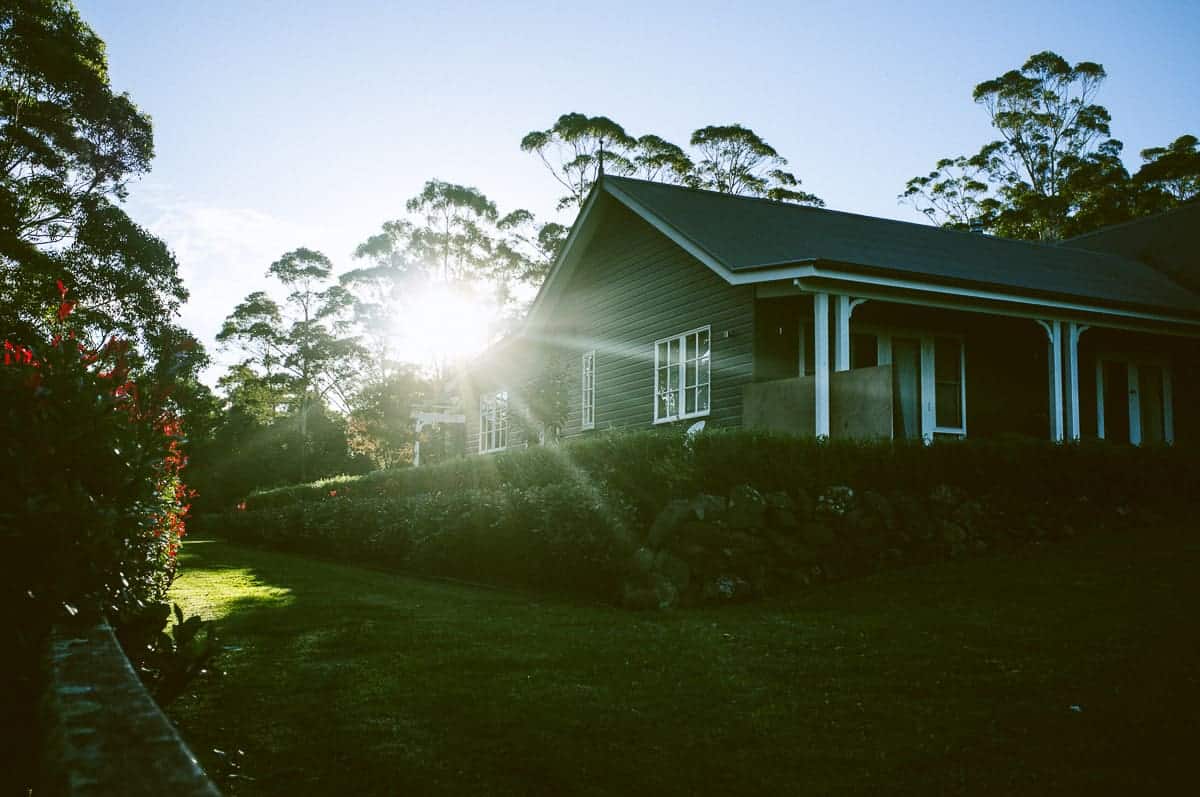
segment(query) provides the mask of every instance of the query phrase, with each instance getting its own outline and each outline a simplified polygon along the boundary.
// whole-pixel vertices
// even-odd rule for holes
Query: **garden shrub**
[[[5,341],[0,377],[0,415],[5,431],[0,460],[6,497],[0,515],[0,629],[20,660],[36,657],[42,638],[55,621],[106,614],[120,635],[123,623],[145,627],[148,615],[159,619],[155,634],[136,636],[145,643],[126,650],[137,663],[142,656],[154,656],[160,664],[169,653],[160,633],[171,611],[164,605],[192,494],[181,480],[183,432],[161,385],[137,379],[131,368],[136,354],[128,343],[114,339],[93,350],[77,340],[67,321],[74,307],[60,281],[61,303],[43,340],[27,330],[28,342]],[[165,665],[143,670],[149,678],[170,668]],[[184,632],[195,636],[195,623]]]
[[[628,551],[627,510],[606,500],[601,494],[576,483],[564,482],[519,489],[475,488],[410,496],[396,495],[337,496],[324,501],[229,513],[222,530],[232,538],[287,550],[398,566],[434,575],[527,588],[544,588],[606,600],[614,593]]]
[[[828,442],[746,430],[716,430],[688,438],[675,429],[602,434],[556,446],[465,458],[425,468],[388,471],[252,494],[217,527],[236,538],[288,549],[388,563],[413,571],[483,582],[557,590],[643,607],[744,599],[793,586],[870,571],[898,563],[970,556],[1125,522],[1129,512],[1178,507],[1200,492],[1200,458],[1192,449],[1117,446],[1096,441],[1065,445],[1026,439],[937,442]]]

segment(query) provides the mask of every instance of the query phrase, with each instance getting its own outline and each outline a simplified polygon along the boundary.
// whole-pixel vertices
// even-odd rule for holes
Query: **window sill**
[[[653,421],[653,425],[659,425],[708,417],[712,410],[709,410],[699,413],[688,414],[657,419]]]

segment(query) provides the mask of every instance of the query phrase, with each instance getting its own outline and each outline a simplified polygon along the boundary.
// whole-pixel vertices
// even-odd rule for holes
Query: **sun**
[[[440,363],[457,362],[477,354],[487,346],[495,318],[494,308],[469,287],[440,283],[426,286],[410,297],[397,322],[401,348],[408,354],[426,362]]]

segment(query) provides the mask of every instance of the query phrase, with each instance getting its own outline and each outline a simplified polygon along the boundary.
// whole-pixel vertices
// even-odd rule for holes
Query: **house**
[[[1184,288],[1178,273],[1200,249],[1200,224],[1165,220],[1190,242],[1154,250],[1154,220],[1134,231],[1098,233],[1056,245],[1001,239],[978,234],[605,175],[593,188],[520,334],[490,349],[478,362],[465,388],[468,450],[486,452],[521,445],[538,431],[538,418],[556,417],[566,438],[600,430],[670,424],[758,427],[802,435],[934,439],[1018,434],[1060,440],[1096,437],[1137,444],[1200,440],[1200,284]],[[557,381],[562,390],[561,412],[546,415],[548,384]],[[1159,263],[1138,258],[1152,249]]]

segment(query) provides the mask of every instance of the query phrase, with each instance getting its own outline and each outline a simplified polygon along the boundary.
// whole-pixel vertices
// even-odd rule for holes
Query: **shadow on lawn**
[[[212,607],[229,650],[221,666],[228,674],[183,703],[175,715],[209,771],[229,770],[223,785],[230,794],[351,793],[664,793],[796,791],[852,793],[1029,793],[1140,790],[1168,787],[1190,765],[1200,717],[1199,550],[1190,536],[1157,534],[1078,540],[1029,556],[914,568],[822,588],[792,600],[723,609],[640,614],[457,586],[206,540],[190,540],[184,550],[180,597]],[[248,765],[229,771],[230,750],[247,749]]]

